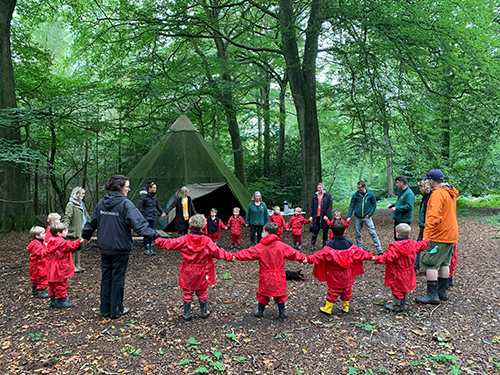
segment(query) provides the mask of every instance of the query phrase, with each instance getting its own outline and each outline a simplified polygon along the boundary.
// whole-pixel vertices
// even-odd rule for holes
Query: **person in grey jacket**
[[[138,202],[136,206],[142,213],[144,217],[148,222],[149,226],[154,230],[157,216],[157,212],[160,212],[162,216],[166,216],[166,214],[161,207],[158,201],[156,193],[157,187],[154,181],[147,181],[146,186],[140,190],[140,197]],[[143,241],[145,249],[144,254],[152,256],[157,254],[153,250],[153,244],[151,240],[144,236]]]
[[[97,242],[101,255],[101,268],[102,272],[101,289],[101,304],[100,311],[103,316],[109,316],[113,318],[118,318],[130,310],[123,306],[123,300],[125,276],[128,264],[129,255],[133,248],[131,230],[138,234],[153,240],[159,237],[158,233],[149,226],[147,221],[137,208],[127,197],[130,187],[129,179],[122,175],[114,175],[107,182],[105,188],[110,192],[99,201],[91,217],[86,223],[82,232],[82,237],[87,244],[96,228],[98,232]]]
[[[356,243],[359,248],[363,249],[362,229],[364,224],[365,225],[370,235],[379,254],[383,254],[383,250],[373,224],[372,217],[376,209],[376,199],[374,194],[369,190],[367,190],[364,181],[359,181],[357,184],[357,192],[354,193],[351,199],[348,215],[347,222],[350,222],[352,213],[354,212],[354,219],[356,234]]]

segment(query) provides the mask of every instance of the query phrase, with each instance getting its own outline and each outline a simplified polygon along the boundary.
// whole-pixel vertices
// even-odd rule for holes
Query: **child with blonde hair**
[[[386,309],[393,312],[400,312],[404,311],[407,293],[416,288],[416,279],[414,269],[414,265],[417,253],[425,251],[429,243],[429,240],[417,241],[409,239],[411,231],[411,226],[405,223],[401,223],[396,226],[396,241],[390,244],[388,250],[381,255],[375,257],[375,264],[386,264],[385,281],[385,286],[390,287],[393,295],[393,303],[385,306]]]
[[[45,246],[47,245],[48,241],[52,236],[50,232],[50,226],[55,223],[59,223],[61,219],[61,216],[57,213],[49,213],[49,214],[47,217],[48,226],[45,230],[45,237],[44,242]]]
[[[26,249],[30,254],[29,259],[29,266],[30,280],[32,287],[32,294],[40,298],[49,298],[47,291],[48,286],[47,275],[47,262],[45,258],[46,252],[47,250],[44,244],[45,233],[45,229],[39,226],[35,226],[30,229],[29,235],[32,240]]]
[[[55,223],[50,226],[50,231],[52,235],[47,244],[48,281],[49,285],[49,289],[48,294],[51,300],[50,307],[59,308],[70,308],[74,304],[67,302],[67,290],[69,286],[67,279],[74,276],[74,266],[72,256],[72,252],[81,246],[83,239],[71,241],[65,239],[68,232],[68,228],[66,224],[62,223]]]
[[[288,229],[288,227],[283,217],[280,212],[280,207],[278,206],[274,206],[276,207],[273,207],[274,212],[273,213],[269,218],[269,222],[277,223],[278,227],[278,237],[280,241],[283,233],[283,229]]]
[[[288,227],[291,232],[293,245],[293,248],[300,250],[302,249],[302,232],[304,224],[311,223],[312,219],[306,219],[301,215],[302,210],[300,207],[296,207],[294,211],[294,215],[292,215],[288,224]]]
[[[205,319],[209,317],[210,313],[207,309],[208,293],[208,285],[215,285],[215,268],[213,259],[223,259],[227,261],[233,260],[233,254],[230,253],[219,247],[203,232],[206,222],[204,215],[200,214],[196,214],[189,219],[190,233],[184,236],[173,239],[158,238],[154,243],[159,247],[168,250],[175,250],[181,253],[182,259],[179,274],[179,285],[183,290],[184,312],[183,317],[186,321],[192,319],[190,314],[193,295],[196,292],[200,304],[201,316]]]
[[[240,208],[236,206],[233,210],[233,217],[232,215],[227,224],[226,229],[230,229],[230,249],[234,249],[235,244],[236,242],[238,250],[242,249],[241,248],[241,232],[242,234],[241,226],[249,226],[245,222],[244,218],[240,214]]]

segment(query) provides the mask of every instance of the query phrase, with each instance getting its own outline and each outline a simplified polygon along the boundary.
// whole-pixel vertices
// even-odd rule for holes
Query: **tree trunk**
[[[266,75],[265,83],[263,87],[263,95],[262,100],[263,108],[264,130],[264,149],[263,158],[264,176],[268,176],[271,174],[270,167],[271,140],[270,131],[270,102],[269,104],[270,96],[270,85],[271,83],[269,75]]]
[[[285,73],[285,76],[282,82],[280,82],[279,108],[279,136],[277,153],[278,169],[277,173],[282,177],[282,171],[281,164],[283,159],[284,151],[285,138],[286,116],[286,91],[288,83],[288,79]]]
[[[30,198],[30,184],[29,175],[23,172],[23,166],[12,162],[0,161],[0,232],[21,231],[28,229],[37,221],[34,211],[33,203]],[[13,13],[17,0],[0,0],[0,110],[18,107],[16,101],[13,68],[11,59],[10,36],[10,27]],[[16,123],[0,128],[0,138],[17,143],[21,142],[21,135]],[[3,115],[8,116],[4,111]]]
[[[392,150],[392,146],[390,138],[389,128],[389,124],[384,117],[383,124],[383,129],[385,148],[386,157],[387,173],[388,197],[395,197],[394,185],[393,162]],[[385,117],[385,112],[384,115]]]
[[[306,35],[302,63],[300,60],[298,48],[298,38],[295,27],[298,23],[293,13],[293,3],[288,0],[280,0],[279,19],[283,43],[282,48],[285,59],[288,77],[297,115],[298,126],[301,139],[302,171],[302,190],[301,203],[302,207],[308,207],[311,195],[316,191],[317,183],[321,181],[321,162],[319,132],[316,101],[316,61],[318,50],[318,39],[323,18],[322,10],[324,0],[312,0]]]
[[[218,33],[214,33],[214,42],[216,46],[218,59],[223,72],[222,77],[223,84],[218,86],[219,94],[219,99],[223,106],[227,118],[228,128],[231,138],[234,161],[235,173],[236,176],[245,187],[247,184],[245,170],[244,155],[240,137],[239,127],[237,119],[237,107],[234,99],[233,86],[234,84],[230,73],[227,67],[228,57],[227,45]],[[214,25],[218,25],[220,9],[218,0],[211,0],[211,7],[206,10]]]

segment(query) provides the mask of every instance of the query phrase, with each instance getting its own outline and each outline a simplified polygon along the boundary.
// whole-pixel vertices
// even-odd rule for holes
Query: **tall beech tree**
[[[0,123],[0,141],[9,154],[15,156],[11,158],[7,155],[0,155],[0,232],[7,232],[13,230],[20,231],[29,228],[36,220],[30,193],[29,175],[24,172],[24,165],[19,163],[16,159],[16,149],[21,147],[21,133],[19,127],[11,120],[14,116],[14,112],[9,110],[17,107],[16,100],[14,78],[11,54],[10,35],[12,17],[16,4],[16,0],[0,0],[0,115],[3,119]]]

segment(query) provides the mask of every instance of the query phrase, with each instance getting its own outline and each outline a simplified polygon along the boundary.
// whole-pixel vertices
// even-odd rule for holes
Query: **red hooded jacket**
[[[302,232],[303,224],[307,224],[311,222],[310,221],[306,219],[301,215],[296,215],[294,214],[290,219],[289,223],[288,225],[291,230],[291,234],[295,236],[301,236]]]
[[[416,287],[416,281],[414,265],[415,264],[416,254],[424,251],[429,244],[429,240],[417,241],[406,239],[401,241],[397,241],[390,244],[388,250],[383,254],[375,257],[374,263],[386,265],[385,280],[385,286],[389,287],[402,292],[408,292],[414,290]]]
[[[61,282],[69,278],[74,276],[74,268],[72,256],[72,252],[81,246],[82,242],[80,240],[70,241],[63,238],[52,236],[47,243],[47,256],[46,256],[48,264],[48,282]]]
[[[30,260],[29,267],[29,271],[31,279],[39,279],[47,276],[47,261],[45,258],[47,250],[46,246],[43,244],[43,240],[33,239],[27,247],[26,250],[30,253],[29,260]]]
[[[261,239],[261,241],[254,247],[243,250],[233,255],[239,260],[244,261],[258,260],[259,264],[259,291],[263,296],[273,297],[286,296],[286,276],[284,268],[285,264],[285,259],[292,261],[297,261],[301,262],[305,259],[305,255],[292,248],[292,247],[280,241],[277,235],[273,234],[269,234]]]
[[[283,233],[283,228],[288,229],[288,227],[282,215],[280,214],[273,213],[269,218],[269,221],[277,224],[279,228],[278,236],[281,237]]]
[[[235,217],[233,214],[229,220],[227,224],[226,228],[231,228],[231,234],[236,235],[241,235],[242,231],[241,227],[246,225],[244,218],[241,216]]]
[[[179,286],[184,289],[188,289],[199,290],[208,288],[209,285],[215,284],[215,268],[213,258],[229,261],[233,258],[233,254],[226,251],[220,248],[207,236],[200,232],[192,232],[187,235],[173,239],[168,239],[158,238],[154,243],[163,249],[180,251],[182,258],[179,274]]]
[[[313,275],[320,281],[326,281],[329,287],[336,288],[344,288],[352,286],[354,283],[355,277],[364,273],[362,260],[373,260],[373,255],[353,245],[348,250],[335,250],[327,246],[320,251],[307,257],[307,262],[315,264]]]

